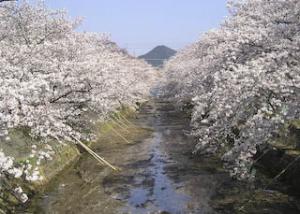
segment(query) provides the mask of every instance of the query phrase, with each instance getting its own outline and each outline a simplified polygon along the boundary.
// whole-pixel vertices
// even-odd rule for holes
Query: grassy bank
[[[31,198],[45,190],[49,184],[54,179],[69,166],[77,160],[81,155],[83,151],[80,151],[80,148],[73,144],[69,144],[63,145],[55,141],[50,142],[55,154],[52,161],[45,161],[39,166],[39,170],[44,179],[41,181],[31,183],[18,180],[14,181],[14,184],[20,185],[28,195]],[[129,120],[135,117],[136,113],[136,109],[134,108],[124,106],[115,112],[112,112],[110,119],[103,122],[98,122],[91,128],[92,132],[96,134],[97,138],[95,142],[84,142],[92,147],[103,142],[103,136],[111,135],[116,135],[116,133],[120,133],[118,137],[125,143],[124,141],[129,133],[129,131],[123,132],[131,125]],[[35,168],[35,158],[28,158],[29,153],[30,155],[32,145],[39,145],[38,141],[30,137],[28,129],[18,129],[10,132],[10,141],[3,144],[2,149],[9,155],[15,157],[17,162],[22,162],[28,159]],[[0,200],[0,213],[13,213],[21,206],[17,200],[7,191]]]
[[[254,168],[256,171],[256,181],[249,186],[249,183],[237,182],[240,186],[236,187],[232,181],[223,184],[220,188],[213,205],[215,208],[223,213],[275,213],[284,212],[293,214],[300,213],[296,211],[300,206],[300,190],[299,186],[300,176],[300,151],[299,146],[300,140],[299,136],[300,126],[300,120],[295,120],[286,124],[278,137],[261,148],[257,155],[257,159]]]

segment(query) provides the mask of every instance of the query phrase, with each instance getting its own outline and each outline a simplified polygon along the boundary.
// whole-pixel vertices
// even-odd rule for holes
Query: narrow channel
[[[155,98],[143,106],[137,116],[132,122],[141,130],[147,130],[148,133],[136,134],[129,139],[134,142],[128,145],[123,142],[116,142],[115,138],[107,137],[106,141],[95,145],[95,150],[116,165],[122,168],[121,172],[115,173],[100,166],[85,154],[81,158],[54,181],[51,185],[36,201],[31,209],[38,213],[49,213],[53,214],[68,213],[79,213],[83,214],[102,213],[205,213],[215,213],[210,204],[210,200],[214,196],[219,185],[229,178],[214,162],[195,160],[191,153],[195,141],[184,133],[190,130],[188,115],[175,108],[175,104]]]

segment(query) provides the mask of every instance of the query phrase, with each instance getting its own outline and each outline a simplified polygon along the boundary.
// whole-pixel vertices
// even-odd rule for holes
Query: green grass
[[[40,166],[40,174],[45,178],[41,181],[30,183],[22,181],[19,178],[11,182],[14,184],[19,185],[32,196],[40,192],[44,191],[47,186],[56,176],[70,165],[75,162],[80,155],[80,153],[75,145],[71,143],[67,143],[63,145],[54,140],[49,143],[55,152],[53,160],[49,161],[43,161]],[[21,127],[17,129],[11,130],[9,134],[12,143],[2,143],[2,148],[5,153],[16,158],[16,162],[22,163],[27,160],[33,165],[33,169],[36,165],[36,158],[29,158],[31,151],[31,145],[37,145],[39,150],[46,145],[40,143],[38,139],[33,139],[30,135],[30,129]],[[103,136],[114,136],[115,139],[119,138],[112,133],[112,129],[116,130],[125,136],[125,133],[111,120],[106,120],[108,121],[96,123],[95,127],[90,127],[92,131],[96,134],[98,139],[94,142],[83,142],[92,148],[94,144],[108,143],[103,138]],[[121,119],[122,117],[129,118],[134,117],[136,110],[133,108],[123,106],[116,111],[111,113],[112,118]],[[18,204],[16,199],[8,193],[4,193],[9,202],[8,208],[11,209]],[[6,206],[7,202],[5,202],[0,199],[0,213],[5,213],[1,208]]]

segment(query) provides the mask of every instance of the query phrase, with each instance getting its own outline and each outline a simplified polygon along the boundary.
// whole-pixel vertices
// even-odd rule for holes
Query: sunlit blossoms
[[[174,87],[175,95],[179,100],[190,99],[195,103],[192,118],[193,134],[199,138],[199,142],[194,152],[204,155],[222,152],[226,168],[230,170],[232,175],[240,179],[253,179],[254,174],[252,170],[253,158],[257,151],[259,145],[266,143],[278,136],[282,127],[290,121],[300,118],[300,53],[300,21],[299,17],[300,7],[300,2],[296,0],[289,0],[281,1],[248,0],[244,1],[229,1],[231,16],[224,22],[220,28],[207,33],[196,43],[184,50],[172,59],[166,66],[169,83],[168,87]]]
[[[12,157],[6,156],[5,155],[1,150],[0,152],[0,176],[5,176],[5,174],[13,175],[16,179],[17,178],[21,177],[22,173],[23,173],[22,170],[23,169],[17,168],[14,166],[14,159]]]
[[[1,143],[8,139],[9,131],[16,128],[25,128],[30,130],[30,135],[45,145],[45,149],[40,150],[37,146],[33,144],[31,154],[28,158],[36,161],[34,167],[27,161],[23,161],[19,168],[14,168],[14,158],[5,156],[3,152],[0,153],[0,176],[5,174],[12,175],[17,178],[22,177],[31,181],[43,179],[38,168],[42,161],[52,159],[54,152],[51,147],[46,145],[49,139],[62,143],[73,142],[74,137],[88,140],[92,138],[89,133],[83,132],[84,127],[90,121],[87,117],[87,113],[96,113],[100,119],[105,119],[110,112],[114,111],[123,104],[131,105],[140,100],[146,99],[150,88],[156,77],[156,72],[144,62],[130,56],[109,39],[106,35],[89,33],[82,33],[74,31],[81,21],[77,20],[73,21],[68,19],[66,12],[49,10],[40,2],[34,5],[30,4],[25,1],[16,2],[1,2],[0,7],[0,112],[0,131]],[[23,192],[19,189],[15,190],[24,200]]]

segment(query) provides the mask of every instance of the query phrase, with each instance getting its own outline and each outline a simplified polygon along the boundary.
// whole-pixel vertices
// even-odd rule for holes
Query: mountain
[[[139,56],[138,58],[143,59],[153,66],[157,67],[161,67],[166,59],[167,61],[168,59],[176,54],[176,51],[170,48],[163,45],[156,47],[149,52],[144,55]]]

